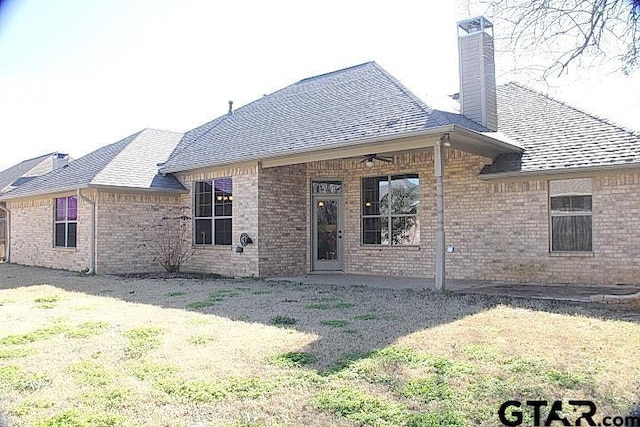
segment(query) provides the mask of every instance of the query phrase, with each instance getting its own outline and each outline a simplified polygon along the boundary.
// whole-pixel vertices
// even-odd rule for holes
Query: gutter
[[[95,201],[92,200],[83,195],[80,188],[77,188],[77,194],[78,198],[90,204],[91,208],[91,220],[90,222],[91,230],[89,242],[89,269],[87,274],[95,274],[96,246],[96,208]]]
[[[203,163],[191,166],[185,169],[167,168],[160,168],[160,174],[166,174],[180,172],[205,168],[225,166],[235,164],[242,162],[265,160],[286,156],[303,154],[350,147],[356,147],[362,145],[378,143],[418,137],[438,137],[443,133],[447,133],[458,134],[478,139],[492,144],[500,148],[508,150],[512,152],[523,152],[524,148],[494,138],[490,136],[485,132],[481,132],[473,131],[455,124],[450,124],[399,134],[378,136],[356,140],[344,141],[330,144],[321,148],[304,148],[278,153],[268,157],[258,156],[253,156],[235,160],[219,163]]]
[[[635,169],[640,168],[640,163],[635,162],[629,164],[585,166],[569,168],[548,169],[528,171],[516,171],[479,174],[478,178],[482,180],[495,180],[511,178],[521,178],[541,176],[566,175],[569,174],[587,174],[591,175],[595,172],[605,172],[613,170]]]
[[[116,186],[99,184],[87,184],[85,185],[43,190],[20,194],[11,195],[11,191],[5,195],[0,197],[0,201],[35,197],[39,196],[66,193],[80,189],[88,189],[92,188],[109,191],[132,192],[149,193],[184,194],[190,192],[186,189],[164,189],[133,187]]]
[[[11,211],[5,206],[0,204],[0,209],[6,213],[6,230],[5,253],[5,262],[10,262],[11,242]]]

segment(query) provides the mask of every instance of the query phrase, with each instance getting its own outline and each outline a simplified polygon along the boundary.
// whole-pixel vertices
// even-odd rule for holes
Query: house
[[[106,273],[148,270],[154,265],[153,254],[143,250],[143,242],[149,237],[144,234],[145,226],[150,226],[159,217],[179,209],[180,197],[187,190],[172,176],[158,174],[157,164],[166,160],[180,141],[183,134],[153,129],[145,129],[120,141],[101,148],[49,173],[32,179],[2,196],[10,216],[10,261],[21,264],[73,270],[85,270]]]
[[[69,155],[55,152],[26,160],[0,172],[0,196],[38,176],[42,175],[66,165],[69,161]],[[7,222],[7,212],[0,203],[0,260],[4,260],[6,256]]]
[[[430,278],[441,288],[445,278],[590,284],[639,283],[640,228],[635,225],[640,207],[640,135],[515,83],[495,86],[492,23],[481,17],[459,22],[460,113],[431,109],[374,61],[304,79],[174,138],[152,161],[163,164],[157,170],[149,165],[148,175],[172,184],[154,188],[117,182],[128,179],[128,167],[112,167],[108,185],[103,188],[91,177],[64,184],[63,171],[42,177],[0,197],[12,212],[12,262],[82,269],[89,265],[86,253],[91,227],[82,225],[91,215],[92,200],[96,208],[94,267],[97,272],[145,271],[157,268],[143,245],[142,224],[167,211],[185,205],[189,211],[193,253],[184,270],[236,276],[282,276],[324,271]],[[55,249],[58,236],[57,205],[78,194],[77,249]],[[93,166],[105,148],[74,162]],[[38,244],[32,243],[34,230],[38,229]]]

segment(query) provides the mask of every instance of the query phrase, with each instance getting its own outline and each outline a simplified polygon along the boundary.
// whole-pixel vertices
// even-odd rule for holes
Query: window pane
[[[224,178],[222,179],[218,179],[214,181],[215,191],[215,198],[214,203],[215,209],[214,216],[232,216],[232,207],[233,197],[232,178]]]
[[[77,223],[73,222],[71,222],[67,224],[67,247],[71,248],[75,248],[76,246],[77,234]]]
[[[342,193],[342,183],[339,181],[325,181],[321,182],[312,182],[312,190],[314,194],[338,194]]]
[[[73,196],[68,198],[68,204],[67,219],[75,221],[78,218],[77,213],[77,196]]]
[[[195,201],[195,205],[196,217],[212,217],[212,186],[210,182],[197,182],[196,185]]]
[[[388,193],[388,177],[372,177],[362,179],[362,191],[363,215],[377,215],[386,213],[388,205],[387,199]]]
[[[66,225],[65,223],[58,223],[56,224],[55,225],[55,243],[54,243],[56,247],[65,247],[65,243]]]
[[[215,219],[215,245],[232,245],[232,219]]]
[[[551,212],[591,212],[592,208],[592,196],[582,195],[584,196],[569,196],[551,197]]]
[[[592,251],[592,220],[591,216],[556,216],[552,218],[552,251]]]
[[[377,217],[378,218],[363,218],[363,244],[382,244],[382,237],[381,218]]]
[[[392,245],[415,245],[419,244],[419,222],[417,216],[411,216],[407,217],[392,217]]]
[[[417,174],[412,174],[410,175],[400,175],[391,177],[391,214],[416,214],[418,209],[419,199],[419,180]]]
[[[212,220],[208,219],[196,219],[195,224],[195,236],[194,236],[196,244],[212,244]]]
[[[55,217],[56,221],[62,221],[66,220],[67,199],[65,198],[56,198],[56,206]]]

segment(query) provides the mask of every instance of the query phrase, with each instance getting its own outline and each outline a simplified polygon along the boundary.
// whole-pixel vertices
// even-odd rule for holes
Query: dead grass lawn
[[[504,400],[552,400],[586,399],[596,402],[600,416],[628,415],[638,407],[640,378],[640,315],[577,304],[352,287],[316,286],[256,280],[130,279],[111,277],[83,277],[78,274],[0,264],[0,426],[3,414],[14,426],[414,426],[500,426],[496,411]]]

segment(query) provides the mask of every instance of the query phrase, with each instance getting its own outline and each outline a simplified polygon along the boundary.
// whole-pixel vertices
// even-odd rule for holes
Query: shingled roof
[[[105,186],[151,190],[178,191],[186,191],[174,176],[159,174],[157,164],[166,160],[179,142],[184,134],[153,129],[145,129],[115,143],[105,146],[74,161],[62,168],[33,179],[26,183],[1,196],[0,199],[9,199],[70,190],[78,188]]]
[[[178,148],[160,171],[166,173],[249,160],[257,160],[289,154],[309,152],[334,146],[348,142],[356,142],[377,137],[391,137],[414,131],[454,124],[479,132],[487,132],[486,128],[461,115],[432,109],[414,95],[391,75],[374,62],[362,64],[302,80],[244,106],[232,113],[218,118],[186,133]]]
[[[570,171],[585,168],[621,167],[632,165],[640,166],[640,134],[612,123],[607,120],[592,115],[516,83],[510,83],[497,88],[499,130],[522,145],[526,150],[521,154],[512,154],[500,155],[493,164],[484,168],[480,174],[488,177],[495,174],[506,173],[546,173],[554,171]]]
[[[52,170],[53,168],[53,157],[59,153],[49,153],[44,155],[23,161],[15,165],[0,172],[0,194],[2,194],[21,184],[23,184],[36,177]]]

